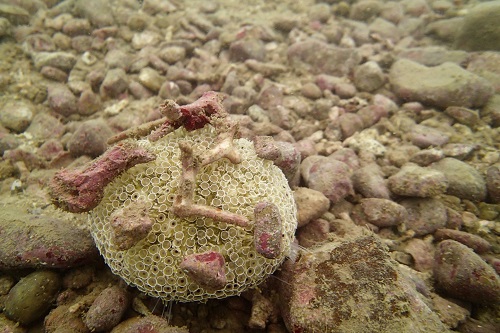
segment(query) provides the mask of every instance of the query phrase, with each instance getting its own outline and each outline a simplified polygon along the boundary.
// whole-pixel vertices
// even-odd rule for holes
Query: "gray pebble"
[[[448,181],[443,173],[433,169],[425,168],[412,164],[408,164],[403,166],[399,172],[389,177],[388,181],[389,189],[395,194],[403,196],[424,197],[433,197],[442,194],[444,194],[448,186]]]
[[[378,36],[392,41],[393,42],[397,42],[401,37],[401,32],[397,26],[391,22],[379,17],[377,17],[369,26],[370,34],[374,34]]]
[[[68,78],[68,74],[62,70],[58,68],[50,66],[45,66],[41,68],[40,73],[45,77],[51,80],[53,80],[59,82],[66,82]]]
[[[430,146],[440,146],[446,144],[449,140],[449,136],[435,128],[423,125],[415,125],[411,130],[409,134],[410,139],[413,144],[421,148],[426,148]]]
[[[40,69],[45,66],[49,66],[53,67],[58,68],[66,72],[68,72],[72,69],[75,64],[77,60],[73,54],[66,52],[40,52],[33,55],[33,61],[36,68]]]
[[[398,225],[404,222],[408,215],[404,207],[392,201],[387,199],[373,198],[368,198],[360,200],[360,205],[365,219],[370,223],[382,228],[383,227],[389,227]]]
[[[128,89],[131,95],[140,100],[141,99],[147,99],[152,96],[153,96],[153,94],[150,90],[140,83],[134,80],[133,80],[131,81],[130,81]]]
[[[413,163],[417,164],[421,166],[427,166],[443,158],[444,158],[444,154],[442,150],[434,148],[430,148],[425,150],[419,151],[412,155],[409,161]]]
[[[119,323],[129,304],[129,296],[123,288],[117,286],[113,286],[105,289],[99,294],[90,307],[84,318],[85,325],[92,331],[98,332],[109,331]]]
[[[6,18],[0,17],[0,39],[1,37],[10,36],[11,34],[11,25],[9,21]]]
[[[77,99],[66,85],[60,84],[56,84],[48,86],[48,101],[50,108],[59,114],[68,117],[76,113],[77,113]]]
[[[107,139],[113,135],[113,132],[103,119],[94,119],[82,123],[72,136],[68,142],[68,149],[72,156],[79,157],[77,156],[87,155],[92,157],[96,157],[102,154],[107,148]]]
[[[264,61],[266,54],[265,46],[262,41],[258,39],[248,38],[249,39],[239,40],[232,42],[229,49],[229,53],[231,60],[236,61],[244,61],[248,59],[254,59],[260,61]]]
[[[322,92],[320,88],[315,84],[311,82],[304,84],[301,89],[301,92],[304,97],[309,98],[314,100],[318,99],[322,97]]]
[[[71,308],[71,305],[63,304],[65,305],[60,305],[54,309],[45,317],[44,321],[44,325],[45,333],[90,333],[89,329],[85,325],[81,317],[80,311],[74,311],[74,308]]]
[[[381,17],[395,24],[397,24],[404,18],[403,7],[400,2],[390,1],[391,2],[386,2],[382,4],[382,7],[380,11],[380,17]]]
[[[144,86],[154,92],[157,93],[165,80],[157,71],[149,67],[146,67],[142,69],[141,70],[138,77],[138,81]]]
[[[113,15],[112,9],[108,2],[103,1],[99,0],[76,0],[74,9],[76,13],[83,17],[85,17],[95,26],[100,27],[113,26],[115,22]]]
[[[108,70],[105,76],[100,88],[100,92],[103,97],[113,98],[117,98],[128,89],[128,78],[124,70],[120,68],[116,68],[114,69]]]
[[[126,71],[130,68],[132,60],[131,59],[131,55],[124,51],[125,50],[117,49],[112,49],[106,53],[106,56],[104,57],[104,61],[109,67],[110,68],[121,68],[125,70]]]
[[[362,167],[354,171],[354,172],[351,178],[353,183],[354,188],[357,192],[362,194],[366,198],[375,198],[390,199],[390,194],[382,171],[377,164],[373,163]]]
[[[493,88],[489,82],[453,63],[447,62],[435,67],[427,67],[406,59],[399,59],[392,66],[389,73],[389,80],[396,95],[404,100],[416,101],[435,106],[445,108],[452,105],[456,105],[466,107],[479,107],[485,104],[493,93]]]
[[[36,271],[23,278],[12,288],[7,297],[4,313],[11,319],[19,322],[24,325],[29,324],[45,315],[51,306],[56,297],[58,291],[61,286],[61,280],[58,274],[52,271]]]
[[[40,140],[46,140],[50,138],[56,139],[60,137],[64,134],[65,130],[64,126],[59,119],[49,114],[44,112],[40,112],[35,115],[30,125],[26,130],[26,132],[30,133],[35,139]]]
[[[3,155],[5,151],[14,149],[20,145],[21,141],[14,134],[6,133],[0,133],[0,154],[2,154]]]
[[[172,45],[174,46],[169,46],[164,48],[160,50],[159,54],[159,57],[165,61],[170,64],[173,64],[184,59],[186,55],[186,51],[184,47],[178,46]]]
[[[480,120],[478,112],[467,108],[455,106],[451,106],[447,108],[443,112],[453,118],[460,123],[468,126],[473,128],[480,124]]]
[[[177,333],[190,333],[186,327],[182,327],[170,326],[168,321],[163,318],[152,315],[149,315],[144,317],[134,317],[126,320],[121,323],[112,330],[111,333],[127,333],[148,332]]]
[[[373,17],[378,16],[382,8],[382,2],[374,0],[362,0],[357,2],[352,5],[349,17],[351,19],[361,21],[366,21]]]
[[[297,70],[315,74],[322,74],[342,76],[350,73],[361,60],[361,55],[354,49],[342,48],[330,45],[326,43],[316,40],[305,40],[293,44],[288,47],[287,56],[290,62],[290,66]]]
[[[409,253],[413,260],[413,266],[417,271],[424,272],[432,270],[434,262],[433,253],[433,248],[432,244],[421,239],[417,238],[413,238],[409,240],[404,248],[404,252]]]
[[[5,127],[17,133],[23,132],[30,124],[33,118],[33,106],[29,103],[22,101],[17,101],[13,100],[7,102],[0,106],[0,124]]]
[[[448,143],[442,147],[442,151],[445,156],[448,157],[452,157],[456,159],[463,160],[468,159],[472,154],[478,147],[478,145],[477,144],[455,143]]]
[[[354,83],[357,88],[362,91],[366,91],[371,92],[379,88],[383,85],[385,81],[385,77],[383,72],[377,62],[373,61],[369,61],[357,67],[354,72]]]
[[[445,47],[441,46],[422,46],[420,47],[416,47],[403,49],[399,54],[398,52],[398,58],[403,58],[411,60],[427,66],[436,66],[444,63],[445,62],[452,62],[457,64],[461,64],[467,61],[471,57],[467,52],[456,50],[451,50]]]
[[[294,190],[294,195],[295,201],[297,205],[298,217],[298,227],[302,227],[311,221],[320,217],[326,212],[328,211],[330,205],[330,201],[320,192],[308,188],[300,187]]]
[[[29,23],[30,17],[30,13],[24,9],[18,6],[2,3],[0,6],[0,17],[6,18],[11,24],[16,25],[25,25]]]
[[[360,132],[364,127],[363,121],[360,116],[355,113],[346,113],[342,115],[338,118],[339,125],[342,135],[342,141],[350,137],[357,132]]]
[[[308,14],[308,18],[313,21],[318,21],[322,23],[326,23],[331,16],[330,10],[330,6],[324,3],[319,3],[309,7]]]
[[[476,169],[464,162],[453,158],[445,158],[431,165],[431,167],[443,173],[447,178],[449,185],[446,193],[464,199],[475,201],[483,201],[486,197],[487,190],[486,189],[486,184],[481,174]]]
[[[444,228],[447,222],[447,210],[443,203],[437,199],[429,198],[413,198],[409,199],[401,200],[400,204],[405,207],[408,213],[408,219],[405,221],[407,228],[414,231],[416,236],[423,236],[434,232],[440,228]]]
[[[316,246],[328,240],[328,234],[330,230],[328,221],[320,218],[311,221],[304,226],[298,229],[296,236],[300,246],[307,248],[311,247]]]
[[[70,19],[64,24],[62,28],[62,32],[71,37],[73,37],[81,35],[89,35],[92,29],[91,28],[90,22],[86,19]]]
[[[486,181],[488,192],[490,198],[493,203],[500,203],[500,164],[495,164],[497,165],[490,166],[487,170],[486,177]]]
[[[465,17],[459,33],[456,40],[455,47],[469,51],[483,51],[485,50],[500,51],[500,31],[497,29],[491,29],[488,27],[493,27],[498,25],[498,18],[500,15],[500,4],[496,1],[489,2],[480,4],[471,9]]]
[[[159,93],[158,93],[161,98],[166,99],[175,99],[180,96],[181,92],[179,87],[175,82],[171,81],[165,81],[160,88]]]
[[[78,102],[78,114],[86,116],[93,114],[102,108],[101,100],[99,95],[95,94],[91,89],[85,89],[80,95]]]

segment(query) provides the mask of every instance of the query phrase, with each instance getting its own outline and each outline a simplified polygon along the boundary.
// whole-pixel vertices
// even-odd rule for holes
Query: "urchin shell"
[[[139,145],[157,156],[155,160],[131,168],[115,179],[105,190],[104,197],[98,206],[89,213],[89,221],[91,232],[99,250],[114,273],[147,294],[164,300],[189,301],[199,301],[236,295],[259,284],[277,269],[289,253],[297,223],[295,202],[287,181],[281,170],[270,161],[258,157],[251,142],[245,139],[236,139],[232,142],[241,156],[241,163],[233,164],[226,157],[202,167],[197,174],[193,203],[244,216],[250,222],[248,226],[234,225],[203,216],[178,217],[171,210],[178,191],[182,172],[180,142],[189,142],[197,152],[202,152],[211,149],[215,144],[215,129],[208,125],[201,129],[190,132],[180,128],[157,141],[138,140]],[[144,228],[134,225],[139,230],[151,230],[142,238],[134,240],[135,244],[124,246],[117,243],[116,226],[111,223],[116,215],[138,204],[147,208],[147,218],[143,218],[149,225]],[[273,206],[274,219],[279,221],[268,231],[257,221],[262,214],[255,207]],[[272,254],[263,255],[262,246],[255,242],[255,231],[260,235],[268,233],[273,237],[274,246]],[[192,259],[204,254],[211,254],[221,266],[193,268],[203,262]],[[225,278],[207,276],[217,282],[201,281],[211,271]]]

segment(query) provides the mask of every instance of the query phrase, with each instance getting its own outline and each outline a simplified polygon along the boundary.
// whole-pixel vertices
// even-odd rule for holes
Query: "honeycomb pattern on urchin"
[[[234,145],[241,155],[242,163],[234,164],[224,158],[201,168],[197,175],[194,203],[211,206],[245,216],[252,223],[254,219],[254,207],[260,202],[268,202],[276,205],[280,213],[283,226],[282,252],[274,259],[268,259],[257,252],[254,244],[253,225],[242,227],[201,217],[179,218],[170,211],[180,182],[181,168],[179,142],[186,140],[192,144],[196,153],[214,147],[215,129],[208,125],[201,129],[190,132],[180,128],[157,141],[139,140],[139,144],[157,156],[156,160],[135,166],[116,178],[105,190],[103,199],[98,206],[89,213],[90,230],[97,246],[111,270],[129,284],[150,295],[168,301],[201,301],[211,298],[222,298],[238,294],[259,284],[277,269],[289,253],[297,223],[295,202],[287,181],[281,170],[270,161],[258,157],[251,142],[245,139],[234,139]],[[117,210],[138,201],[145,202],[149,216],[153,223],[148,234],[129,249],[119,250],[111,237],[110,215]],[[186,255],[216,250],[223,255],[225,262],[224,266],[227,282],[223,289],[214,290],[205,289],[178,267]]]

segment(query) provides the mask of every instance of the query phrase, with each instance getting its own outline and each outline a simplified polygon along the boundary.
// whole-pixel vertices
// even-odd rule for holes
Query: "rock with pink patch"
[[[257,252],[266,258],[273,259],[279,256],[282,251],[283,226],[278,208],[275,204],[267,202],[260,202],[255,206],[254,211],[255,224],[254,229],[254,245]]]
[[[186,255],[180,265],[180,268],[184,271],[201,286],[209,290],[215,290],[222,289],[227,282],[225,271],[225,261],[223,256],[218,252],[212,251],[201,253],[197,253]]]

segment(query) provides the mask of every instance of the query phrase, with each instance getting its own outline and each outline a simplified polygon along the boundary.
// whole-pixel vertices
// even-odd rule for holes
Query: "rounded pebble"
[[[353,193],[353,188],[350,176],[351,176],[351,171],[347,164],[330,158],[318,156],[311,156],[304,160],[300,168],[302,176],[306,181],[308,187],[324,194],[332,203],[336,203],[347,196]],[[310,163],[306,162],[309,159],[315,159],[311,166]]]
[[[493,203],[500,203],[500,164],[499,164],[491,166],[487,170],[486,177],[486,181],[488,192],[490,198]]]
[[[383,176],[383,172],[377,164],[373,163],[355,170],[351,178],[353,183],[354,188],[357,192],[362,194],[366,198],[377,198],[390,199],[390,193],[386,181]]]
[[[77,113],[77,99],[66,85],[60,84],[56,84],[48,86],[48,99],[49,105],[51,109],[63,116],[67,117]]]
[[[260,40],[256,39],[247,39],[243,40],[238,40],[230,44],[229,52],[230,58],[235,61],[244,61],[248,59],[254,59],[259,61],[263,61],[265,57],[266,53],[265,47],[264,43]]]
[[[118,324],[129,305],[128,294],[123,288],[117,286],[113,286],[105,289],[99,294],[90,307],[84,319],[85,324],[92,332],[101,332],[110,330]]]
[[[435,256],[434,276],[437,287],[449,296],[474,303],[481,304],[494,304],[500,302],[500,278],[496,273],[494,269],[490,266],[470,248],[460,243],[453,240],[444,240],[438,244]]]
[[[103,119],[94,119],[82,123],[74,133],[68,142],[68,149],[71,154],[76,157],[86,155],[93,157],[96,157],[102,154],[107,148],[107,139],[113,135],[113,132]]]
[[[52,267],[57,268],[68,268],[93,261],[98,257],[98,253],[88,231],[77,228],[75,223],[42,215],[35,217],[16,208],[4,208],[0,220],[0,228],[3,241],[0,244],[0,270]],[[38,237],[32,237],[33,233]]]
[[[393,176],[389,177],[388,181],[389,189],[395,194],[403,196],[426,197],[433,197],[445,193],[448,186],[448,182],[444,174],[436,170],[425,168],[412,164],[406,164]]]
[[[5,127],[17,133],[23,132],[30,124],[33,118],[33,106],[29,103],[22,101],[8,101],[0,106],[0,124]]]
[[[311,82],[304,84],[301,89],[301,92],[304,97],[309,98],[314,100],[318,99],[322,97],[322,92],[320,88],[315,84]]]
[[[54,309],[45,317],[44,324],[45,333],[90,333],[89,329],[84,324],[79,311],[72,311],[71,306],[67,305],[62,305]]]
[[[131,318],[121,323],[112,330],[111,333],[135,333],[139,332],[164,333],[190,333],[186,327],[178,327],[170,326],[167,320],[153,315],[149,315],[145,317],[137,317]]]
[[[364,214],[364,216],[368,222],[377,226],[378,227],[388,227],[395,226],[404,222],[408,215],[406,208],[390,200],[378,198],[367,198],[360,201],[360,205]]]
[[[464,69],[458,65],[450,62],[446,62],[438,66],[432,67],[427,67],[412,61],[405,59],[398,59],[392,66],[389,73],[389,80],[395,93],[404,100],[422,102],[422,103],[444,108],[451,106],[458,105],[464,107],[478,107],[482,106],[486,103],[493,93],[493,89],[490,83],[484,79]]]
[[[4,313],[11,319],[19,322],[22,324],[29,324],[45,315],[55,299],[58,291],[61,286],[61,281],[59,275],[52,271],[36,271],[23,278],[12,288],[7,297]]]
[[[407,228],[412,230],[415,232],[415,236],[423,236],[435,232],[437,229],[445,227],[447,220],[447,210],[443,203],[437,199],[427,198],[413,198],[409,199],[401,200],[400,204],[405,207],[408,213],[408,218],[405,222]]]
[[[294,196],[297,207],[298,217],[298,227],[302,227],[311,221],[320,217],[329,210],[330,202],[321,192],[304,187],[300,187],[294,190]]]
[[[100,92],[103,97],[117,98],[128,89],[128,78],[125,72],[122,68],[115,68],[108,71],[107,72],[104,78],[100,88]]]
[[[488,241],[484,239],[479,236],[462,231],[458,230],[446,229],[438,229],[434,234],[435,239],[439,241],[449,239],[454,240],[463,244],[474,250],[476,252],[481,254],[487,252],[491,249],[491,245]]]
[[[428,271],[433,269],[434,263],[434,255],[433,257],[434,250],[432,244],[421,239],[417,238],[413,238],[407,242],[404,251],[412,256],[413,260],[413,267],[418,271],[423,272]]]
[[[357,89],[362,91],[366,91],[371,92],[381,87],[385,82],[385,77],[383,72],[378,63],[373,61],[369,61],[357,67],[354,72],[354,83]]]
[[[475,201],[483,201],[486,197],[487,191],[485,182],[481,174],[473,167],[462,161],[452,158],[445,158],[431,165],[432,168],[443,173],[448,181],[448,188],[446,193],[464,199]]]
[[[426,126],[422,125],[415,125],[411,130],[409,134],[412,143],[416,146],[422,148],[426,148],[430,146],[441,146],[445,144],[449,141],[449,137],[445,134],[438,130],[431,127]]]

